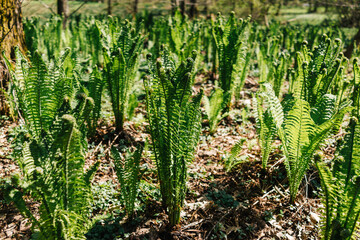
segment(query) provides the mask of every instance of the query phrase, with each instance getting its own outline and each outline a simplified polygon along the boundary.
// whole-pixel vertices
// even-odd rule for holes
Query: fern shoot
[[[227,98],[224,100],[226,107],[224,111],[225,112],[229,111],[233,95],[235,89],[240,90],[244,84],[245,78],[243,77],[247,70],[247,66],[246,62],[249,57],[247,53],[249,46],[248,39],[249,41],[249,30],[250,24],[248,20],[237,20],[233,11],[225,24],[223,17],[219,13],[216,21],[212,22],[213,28],[213,33],[219,64],[219,85]]]
[[[10,189],[5,193],[8,201],[13,201],[21,212],[32,221],[35,232],[33,236],[36,239],[85,239],[84,235],[91,225],[88,214],[92,199],[90,187],[91,178],[99,165],[98,162],[86,172],[84,172],[84,149],[82,143],[82,135],[78,128],[75,117],[69,115],[65,115],[61,118],[62,126],[53,136],[55,136],[49,146],[43,142],[33,141],[24,143],[23,150],[23,157],[18,162],[23,175],[23,178],[12,181],[17,184],[16,188]],[[40,202],[40,206],[39,210],[40,218],[37,220],[32,212],[27,208],[23,197],[23,193],[17,189],[19,186],[26,192],[30,193],[33,198]]]
[[[144,81],[146,93],[146,104],[150,126],[150,131],[155,161],[157,166],[158,179],[159,179],[163,205],[167,209],[170,225],[173,226],[179,223],[181,210],[185,198],[187,175],[187,164],[193,160],[194,152],[198,142],[201,124],[200,123],[200,102],[202,97],[201,93],[192,99],[191,89],[193,82],[191,74],[194,63],[195,53],[192,57],[183,62],[176,68],[174,63],[170,60],[168,55],[162,57],[156,62],[156,66],[152,67],[152,73]]]
[[[139,59],[139,55],[143,47],[144,38],[141,34],[139,30],[134,29],[128,21],[122,27],[118,38],[114,38],[111,43],[109,48],[107,45],[104,49],[104,63],[103,76],[107,84],[108,91],[111,98],[112,106],[115,117],[115,126],[117,131],[122,131],[125,118],[125,114],[127,110],[129,98],[135,78],[135,75],[137,71]]]
[[[331,164],[327,164],[318,156],[315,163],[318,170],[323,191],[322,199],[324,204],[325,209],[324,224],[322,233],[324,240],[339,239],[356,239],[360,227],[359,223],[360,211],[360,150],[360,126],[358,120],[359,116],[359,98],[360,70],[358,64],[358,59],[354,59],[353,67],[354,73],[354,77],[352,83],[354,90],[352,94],[352,98],[354,107],[352,111],[352,115],[343,140],[338,142],[335,158]]]
[[[296,98],[292,100],[291,106],[287,106],[289,110],[284,115],[284,110],[276,96],[270,84],[265,84],[267,101],[269,105],[270,112],[276,126],[278,136],[279,136],[282,142],[285,159],[285,165],[289,181],[290,189],[290,201],[294,202],[301,182],[308,168],[310,162],[314,153],[317,149],[319,144],[325,139],[339,120],[343,118],[344,114],[348,111],[348,107],[343,107],[340,111],[336,112],[331,118],[318,125],[314,121],[311,117],[311,111],[310,104],[304,100]]]
[[[117,149],[113,147],[111,150],[112,156],[114,160],[115,169],[118,179],[120,183],[121,191],[121,198],[126,210],[128,216],[132,217],[134,212],[135,202],[137,195],[139,187],[140,179],[140,163],[143,147],[140,145],[134,153],[130,154],[129,151],[125,158],[123,158]]]
[[[212,93],[210,97],[204,96],[204,107],[208,118],[210,130],[209,130],[211,135],[212,134],[216,132],[217,127],[220,122],[226,115],[227,114],[223,114],[223,111],[226,106],[226,104],[227,94],[224,94],[222,89],[220,88],[216,88]]]
[[[272,149],[272,145],[276,132],[276,127],[272,116],[269,108],[265,108],[264,103],[265,105],[264,97],[261,93],[257,93],[253,100],[254,105],[255,109],[256,127],[257,132],[259,137],[261,150],[262,166],[263,169],[266,169],[269,157]]]

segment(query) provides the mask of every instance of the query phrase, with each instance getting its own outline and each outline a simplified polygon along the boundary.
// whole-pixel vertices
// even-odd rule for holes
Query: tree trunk
[[[112,3],[111,0],[108,0],[107,2],[108,4],[107,9],[107,13],[108,15],[112,15],[112,5],[111,7]]]
[[[138,10],[138,0],[134,0],[133,7],[133,12],[134,16],[137,14]]]
[[[190,4],[189,17],[192,18],[196,17],[198,12],[197,5],[197,0],[190,0],[191,6]]]
[[[185,15],[186,11],[186,0],[180,0],[179,3],[180,11],[182,15]]]
[[[254,5],[252,1],[249,2],[250,14],[253,15],[254,11]]]
[[[359,28],[356,34],[352,40],[351,44],[348,46],[344,54],[348,59],[350,59],[352,55],[354,48],[355,42],[358,47],[360,43],[360,28]]]
[[[14,49],[15,46],[18,46],[20,50],[24,53],[26,52],[26,48],[22,22],[21,2],[17,0],[0,0],[1,9],[0,10],[0,47],[1,51],[5,51],[6,58],[13,59],[15,58]],[[9,74],[6,68],[1,54],[0,55],[0,115],[7,113],[7,107],[2,90],[6,91],[7,85],[9,78]]]
[[[58,15],[63,16],[63,28],[67,27],[66,26],[66,23],[69,16],[68,0],[57,0],[57,11]]]

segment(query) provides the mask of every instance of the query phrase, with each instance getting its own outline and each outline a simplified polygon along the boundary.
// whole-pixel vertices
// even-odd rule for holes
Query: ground
[[[221,122],[217,131],[213,136],[209,135],[206,119],[203,123],[203,130],[193,163],[189,164],[188,192],[183,210],[181,223],[177,228],[166,229],[167,218],[164,210],[161,206],[159,191],[155,173],[155,165],[151,162],[148,144],[147,124],[141,116],[145,115],[144,106],[140,105],[136,112],[135,121],[127,122],[124,133],[117,134],[111,121],[103,121],[97,131],[97,135],[91,142],[86,158],[86,166],[90,165],[100,159],[101,166],[93,181],[95,196],[93,215],[105,214],[107,217],[96,223],[87,235],[87,239],[113,239],[117,236],[123,236],[116,239],[318,239],[321,205],[318,194],[319,190],[319,182],[316,172],[311,169],[301,187],[295,204],[289,204],[289,193],[280,142],[276,140],[269,161],[269,165],[266,170],[262,169],[261,160],[252,107],[251,97],[258,87],[256,79],[248,78],[245,85],[241,100],[235,103],[231,115]],[[112,145],[128,147],[134,146],[139,142],[146,142],[141,167],[143,173],[135,216],[132,220],[123,218],[117,192],[118,184],[113,166],[109,156],[109,150]],[[0,239],[29,239],[31,232],[28,222],[16,209],[12,204],[6,204],[0,196]],[[10,156],[11,148],[15,141],[13,133],[17,123],[2,119],[1,123],[0,138],[0,178],[8,177],[19,170]],[[242,150],[231,170],[226,171],[225,167],[231,147],[241,138],[245,139]],[[195,86],[195,90],[201,86],[206,90],[211,88],[213,84],[199,77]],[[27,202],[34,212],[39,205],[28,197]],[[325,144],[322,149],[331,156],[333,149]]]

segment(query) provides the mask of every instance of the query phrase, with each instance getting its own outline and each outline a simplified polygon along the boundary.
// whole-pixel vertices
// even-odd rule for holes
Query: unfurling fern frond
[[[100,118],[101,108],[102,96],[104,83],[102,77],[96,67],[95,67],[92,73],[91,74],[88,89],[89,92],[88,95],[90,97],[94,100],[94,107],[91,115],[89,118],[88,123],[89,133],[88,131],[88,136],[93,136],[95,133],[99,118]]]
[[[325,35],[323,35],[317,47],[311,52],[308,51],[306,41],[302,46],[301,51],[296,53],[296,62],[295,77],[291,79],[289,92],[295,97],[308,101],[312,108],[321,101],[326,94],[332,94],[339,97],[342,87],[342,83],[344,79],[343,73],[343,69],[347,64],[348,60],[340,53],[341,47],[341,41],[338,39],[332,41]],[[341,101],[338,101],[337,108],[338,108]],[[340,97],[338,100],[342,100]]]
[[[264,108],[264,96],[261,96],[261,94],[256,94],[256,97],[253,98],[253,102],[255,107],[255,115],[257,126],[257,130],[260,140],[261,153],[262,161],[262,165],[263,169],[266,169],[268,160],[270,154],[272,149],[272,145],[276,131],[276,127],[274,123],[274,121],[269,109]]]
[[[225,163],[225,167],[226,171],[229,171],[238,164],[239,164],[243,161],[236,160],[236,159],[240,153],[243,148],[243,145],[246,140],[245,138],[242,138],[231,148],[230,155],[226,160]]]
[[[223,111],[226,106],[226,102],[225,101],[227,97],[225,96],[227,93],[224,94],[222,89],[220,88],[216,88],[212,93],[210,97],[204,96],[204,106],[206,113],[207,114],[210,128],[210,134],[212,134],[216,131],[217,127],[220,122],[226,115],[227,114],[223,114]]]
[[[111,150],[114,161],[115,169],[118,179],[120,183],[121,193],[121,198],[126,210],[127,215],[131,217],[133,216],[135,203],[139,187],[140,179],[140,162],[143,148],[140,144],[136,151],[132,154],[129,153],[123,158],[117,149],[113,147]]]
[[[144,81],[146,93],[146,104],[150,126],[150,131],[160,187],[163,204],[167,209],[171,226],[178,224],[180,220],[180,214],[185,196],[187,176],[187,164],[192,161],[199,137],[200,129],[200,102],[202,97],[202,93],[191,99],[192,94],[191,89],[193,81],[191,72],[195,61],[190,57],[176,68],[165,51],[161,58],[156,62],[156,66],[150,67],[152,70],[151,75],[147,77]],[[196,57],[195,52],[192,57]]]

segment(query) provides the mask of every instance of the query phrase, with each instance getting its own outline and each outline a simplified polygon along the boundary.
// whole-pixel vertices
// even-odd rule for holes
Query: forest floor
[[[253,115],[251,99],[258,86],[254,80],[249,77],[241,94],[242,100],[236,103],[230,116],[222,121],[213,137],[208,133],[206,119],[203,123],[203,130],[194,161],[189,165],[188,188],[180,226],[173,229],[166,229],[167,217],[161,205],[158,186],[156,182],[155,167],[150,157],[149,149],[145,148],[141,165],[142,177],[135,216],[131,221],[124,218],[122,209],[118,207],[118,184],[113,166],[109,156],[110,145],[134,146],[139,142],[146,142],[149,136],[146,132],[146,122],[128,122],[124,132],[117,135],[110,122],[103,122],[99,128],[86,156],[86,165],[88,166],[98,160],[102,162],[93,182],[95,195],[93,215],[103,214],[107,217],[96,223],[87,235],[88,239],[229,239],[317,239],[319,230],[320,210],[322,206],[318,197],[319,183],[316,172],[310,169],[301,187],[295,204],[290,204],[288,185],[279,141],[276,141],[266,170],[262,170],[260,150],[255,129],[255,119]],[[31,234],[29,222],[17,210],[12,204],[5,203],[0,192],[0,239],[29,239]],[[7,120],[1,120],[0,139],[0,184],[19,170],[15,162],[10,158],[13,129],[18,125]],[[230,171],[226,171],[224,164],[233,145],[241,138],[245,139],[241,153],[237,159],[237,164]],[[29,198],[25,201],[35,213],[40,205]],[[211,89],[212,85],[202,82],[197,82],[195,89],[201,85],[206,89]],[[137,110],[137,115],[145,115],[144,107],[140,106]],[[325,150],[331,155],[332,149],[327,146]]]

